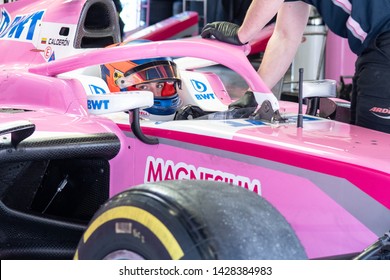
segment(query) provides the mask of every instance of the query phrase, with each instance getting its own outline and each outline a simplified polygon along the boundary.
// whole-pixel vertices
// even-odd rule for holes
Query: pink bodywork
[[[229,67],[241,75],[252,89],[265,95],[272,95],[245,57],[250,51],[248,47],[233,46],[211,40],[200,39],[157,42],[87,51],[77,55],[46,63],[41,54],[29,43],[10,40],[0,42],[0,51],[8,57],[0,60],[0,103],[2,107],[24,108],[34,110],[27,114],[0,115],[0,120],[4,122],[27,118],[37,126],[37,132],[102,133],[109,131],[115,132],[121,143],[120,153],[111,161],[111,196],[116,194],[131,186],[149,181],[179,179],[198,179],[234,182],[255,192],[269,200],[284,216],[296,232],[311,259],[358,252],[376,240],[378,235],[388,230],[390,206],[390,135],[338,122],[312,117],[305,118],[303,128],[297,128],[295,122],[284,124],[273,124],[243,120],[189,121],[179,121],[143,124],[143,130],[147,135],[159,137],[159,145],[146,145],[135,138],[126,122],[115,122],[105,117],[90,116],[87,111],[85,92],[77,79],[62,79],[56,75],[92,65],[123,60],[161,56],[190,56],[213,60]],[[72,1],[68,11],[53,9],[44,16],[43,21],[77,24],[79,13],[85,1]],[[23,0],[10,5],[16,9],[23,5],[25,13],[45,8],[52,2]],[[297,113],[296,103],[280,102],[281,113],[293,120]]]

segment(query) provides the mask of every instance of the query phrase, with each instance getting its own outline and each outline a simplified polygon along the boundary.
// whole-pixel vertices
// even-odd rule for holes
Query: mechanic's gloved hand
[[[229,110],[228,111],[232,118],[236,119],[241,118],[247,118],[249,117],[256,111],[258,104],[252,91],[246,91],[244,95],[239,99],[233,102],[228,106]]]
[[[177,111],[175,115],[174,120],[186,120],[195,119],[206,115],[212,113],[203,111],[200,107],[193,105],[187,105]]]
[[[201,37],[204,38],[209,38],[213,36],[218,40],[224,42],[236,45],[243,45],[246,43],[242,43],[239,39],[237,34],[239,27],[238,25],[233,23],[221,21],[217,21],[219,22],[214,22],[206,24],[203,28],[201,33]]]
[[[255,109],[258,105],[253,92],[248,90],[248,91],[245,92],[244,95],[237,100],[233,102],[228,106],[230,108],[228,109],[239,108],[248,108],[255,107]]]

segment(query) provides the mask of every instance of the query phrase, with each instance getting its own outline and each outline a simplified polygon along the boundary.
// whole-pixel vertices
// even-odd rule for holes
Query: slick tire
[[[280,213],[265,200],[256,194],[240,187],[218,182],[208,181],[167,181],[136,186],[110,199],[94,216],[80,241],[74,259],[221,259],[225,260],[234,259],[307,259],[306,254],[301,244],[288,223]]]

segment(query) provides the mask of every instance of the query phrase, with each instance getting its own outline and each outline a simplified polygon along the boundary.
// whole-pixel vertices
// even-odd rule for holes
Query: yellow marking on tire
[[[113,208],[103,213],[96,219],[92,223],[85,232],[83,238],[85,244],[89,238],[94,232],[98,228],[105,223],[117,219],[130,219],[135,221],[145,226],[157,237],[167,250],[172,259],[180,259],[184,254],[180,246],[175,238],[166,226],[158,219],[153,215],[146,211],[137,207],[131,206],[122,206]]]

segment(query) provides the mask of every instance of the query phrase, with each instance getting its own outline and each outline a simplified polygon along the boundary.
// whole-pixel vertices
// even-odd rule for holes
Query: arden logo
[[[228,183],[240,186],[261,195],[261,184],[259,180],[255,179],[252,180],[247,177],[202,167],[197,167],[181,162],[175,164],[173,161],[169,160],[164,161],[163,159],[150,156],[147,159],[144,177],[144,182],[153,182],[167,180],[208,180]]]
[[[376,116],[383,119],[390,119],[390,109],[388,108],[387,108],[374,107],[370,109],[370,112],[374,114]]]

